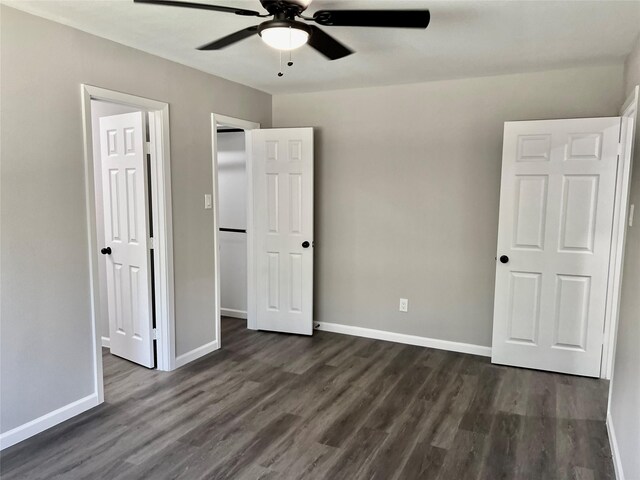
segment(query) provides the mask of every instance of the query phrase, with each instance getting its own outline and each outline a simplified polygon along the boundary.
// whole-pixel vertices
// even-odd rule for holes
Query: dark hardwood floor
[[[310,338],[245,330],[242,320],[223,319],[222,349],[171,373],[147,370],[104,352],[105,404],[2,452],[0,458],[2,479],[351,479],[428,479],[451,480],[484,479],[563,479],[598,480],[615,479],[605,424],[607,382],[493,365],[486,358],[322,332]]]

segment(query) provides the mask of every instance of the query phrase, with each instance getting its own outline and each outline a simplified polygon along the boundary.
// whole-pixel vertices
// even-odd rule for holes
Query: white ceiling
[[[500,1],[346,0],[314,0],[306,13],[311,14],[318,9],[427,8],[431,11],[431,24],[427,30],[333,27],[321,27],[356,51],[354,55],[332,62],[306,46],[294,52],[294,67],[285,67],[285,77],[278,78],[278,53],[262,43],[259,37],[251,38],[221,51],[197,52],[196,47],[262,20],[221,13],[181,8],[136,4],[129,0],[2,0],[8,5],[165,58],[274,94],[415,82],[559,68],[578,65],[620,62],[629,52],[640,29],[640,1],[599,0],[595,1]],[[252,9],[261,10],[258,0],[191,0]]]

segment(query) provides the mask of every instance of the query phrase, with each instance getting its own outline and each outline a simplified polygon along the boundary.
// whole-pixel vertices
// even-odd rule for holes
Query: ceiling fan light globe
[[[279,50],[287,51],[294,50],[306,44],[309,38],[309,33],[305,30],[293,27],[277,26],[273,27],[265,28],[259,32],[264,43],[273,48]]]

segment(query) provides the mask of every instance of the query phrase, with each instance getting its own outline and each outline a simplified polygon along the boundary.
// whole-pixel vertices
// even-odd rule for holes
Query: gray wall
[[[210,113],[215,112],[255,121],[267,127],[271,124],[271,99],[269,95],[4,6],[0,8],[2,160],[1,169],[1,286],[2,290],[0,356],[0,431],[4,432],[93,393],[91,316],[84,183],[80,83],[86,83],[170,103],[177,354],[182,354],[214,339],[214,304],[213,223],[211,210],[203,210],[203,194],[212,192]]]
[[[636,139],[630,198],[630,203],[635,205],[634,225],[627,230],[625,257],[623,270],[622,291],[614,369],[610,395],[610,411],[617,440],[625,477],[630,480],[640,478],[640,293],[640,128],[636,128]],[[634,86],[640,84],[640,35],[634,49],[628,58],[625,67],[625,91],[628,95]]]
[[[240,229],[246,229],[246,165],[245,132],[236,133],[218,133],[218,171],[220,227]],[[220,274],[221,308],[247,312],[247,238],[245,234],[229,232],[220,232],[219,238],[220,246]]]
[[[316,155],[315,320],[488,346],[491,341],[503,121],[616,115],[622,100],[623,65],[584,68],[385,87],[273,96],[273,127],[316,126]],[[398,313],[399,297],[409,298],[409,313]]]

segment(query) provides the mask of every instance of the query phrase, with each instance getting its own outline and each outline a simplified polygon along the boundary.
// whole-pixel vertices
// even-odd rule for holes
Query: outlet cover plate
[[[408,299],[401,298],[400,300],[399,307],[399,311],[404,312],[408,312]]]

